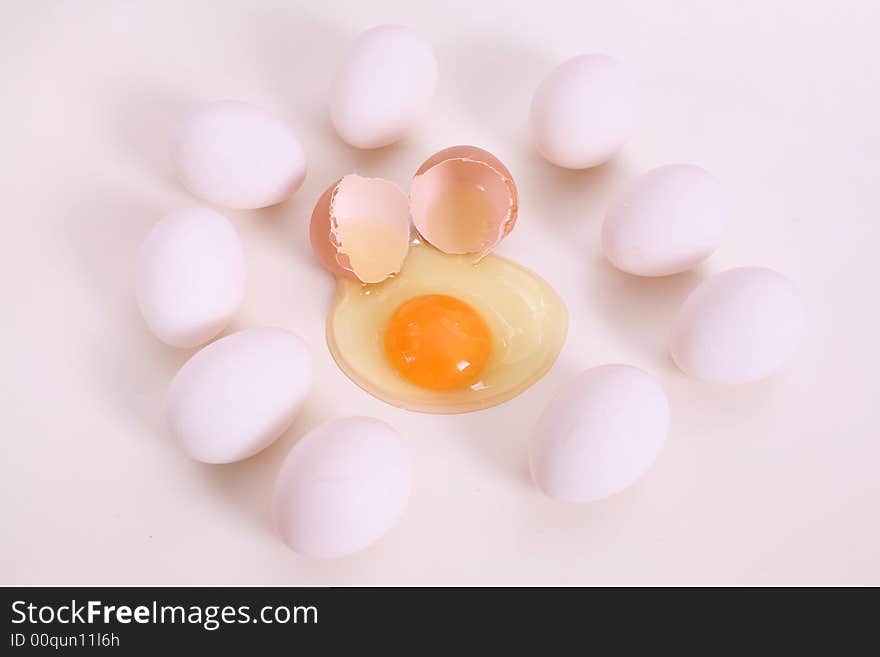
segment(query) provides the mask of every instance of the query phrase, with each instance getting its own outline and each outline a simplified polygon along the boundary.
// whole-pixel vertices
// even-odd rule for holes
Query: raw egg
[[[609,261],[623,271],[640,276],[664,276],[684,271],[697,265],[714,252],[720,244],[725,224],[726,204],[721,184],[703,168],[691,165],[666,165],[654,169],[636,178],[611,203],[605,217],[602,235],[604,252]]]
[[[416,297],[399,306],[387,323],[384,336],[385,352],[395,369],[407,379],[426,389],[443,390],[461,388],[476,383],[486,366],[492,347],[491,332],[486,322],[473,307],[453,296],[430,294]]]
[[[632,84],[620,64],[608,55],[588,54],[572,58],[558,66],[542,81],[534,95],[530,112],[530,127],[533,140],[538,151],[550,162],[558,166],[573,169],[581,169],[600,165],[615,155],[629,138],[633,127],[634,106]]]
[[[191,458],[207,463],[229,463],[250,457],[274,442],[290,425],[296,416],[310,388],[312,376],[310,357],[305,343],[295,335],[280,328],[252,328],[228,335],[203,348],[188,360],[174,378],[169,389],[167,405],[168,421],[172,434]]]
[[[805,309],[801,298],[793,283],[777,272],[764,267],[742,267],[720,273],[702,283],[684,302],[674,325],[670,349],[671,356],[682,371],[698,379],[708,382],[728,384],[748,383],[762,379],[777,371],[795,349],[805,328]]]
[[[665,391],[649,374],[633,366],[613,364],[590,368],[564,386],[547,406],[535,428],[530,447],[530,468],[534,480],[543,492],[556,499],[571,502],[600,500],[624,490],[647,472],[657,457],[666,439],[669,421],[669,407]]]
[[[438,73],[437,61],[431,46],[424,38],[410,28],[400,25],[381,25],[365,31],[355,40],[338,69],[333,81],[330,96],[330,116],[336,131],[345,142],[354,147],[368,149],[382,147],[399,140],[425,113],[435,93]]]
[[[283,464],[275,484],[272,509],[275,528],[289,547],[304,556],[323,558],[341,557],[366,548],[387,533],[403,513],[409,497],[411,473],[410,456],[399,434],[384,422],[366,417],[347,417],[329,421],[314,429],[298,441]]]
[[[180,181],[193,195],[216,205],[237,209],[256,209],[276,204],[286,199],[300,187],[306,175],[306,158],[299,140],[288,126],[268,111],[256,106],[236,101],[220,101],[203,105],[190,115],[178,129],[174,149],[174,159]]]
[[[243,248],[237,232],[229,220],[215,211],[205,208],[184,208],[171,213],[154,226],[142,245],[137,262],[137,298],[142,315],[153,333],[166,344],[182,348],[195,347],[215,337],[227,324],[242,303],[245,289],[246,266]]]
[[[337,290],[327,321],[327,342],[332,355],[345,375],[366,391],[395,406],[428,413],[461,413],[485,408],[507,401],[532,385],[550,369],[560,351],[567,332],[567,312],[563,301],[547,283],[530,271],[510,261],[487,253],[513,228],[517,213],[517,192],[509,171],[494,156],[476,147],[464,146],[443,150],[420,166],[410,190],[410,206],[418,235],[410,243],[408,229],[395,217],[394,240],[408,236],[402,264],[378,266],[388,256],[384,248],[365,248],[361,255],[370,264],[363,267],[373,275],[366,281],[352,264],[350,249],[333,234],[333,187],[320,199],[312,216],[311,237],[317,256],[337,278]],[[379,184],[350,187],[353,208],[378,207],[371,196],[391,189]],[[390,225],[388,218],[365,212],[367,241],[376,240]],[[397,201],[388,204],[397,218]],[[395,245],[395,263],[403,250]]]
[[[483,409],[509,400],[539,380],[552,366],[563,344],[567,329],[567,313],[564,303],[549,284],[530,271],[506,259],[491,254],[475,264],[468,255],[448,255],[426,244],[413,244],[401,273],[380,284],[368,285],[340,277],[327,324],[327,338],[330,351],[342,371],[367,392],[395,406],[428,413],[459,413]]]

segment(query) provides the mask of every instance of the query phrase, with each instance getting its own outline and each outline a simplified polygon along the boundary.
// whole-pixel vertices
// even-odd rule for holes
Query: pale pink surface
[[[805,330],[806,311],[795,284],[777,272],[763,267],[740,267],[719,274],[702,283],[684,302],[673,325],[670,349],[671,356],[683,371],[706,382],[735,384],[749,383],[765,378],[778,370],[797,348]]]
[[[210,209],[194,207],[177,210],[158,221],[141,246],[137,268],[137,298],[144,320],[158,338],[171,346],[189,348],[197,346],[216,336],[224,328],[241,305],[245,293],[246,261],[241,241],[234,227],[225,217]]]
[[[549,496],[565,502],[581,502],[601,500],[624,490],[644,475],[655,461],[666,439],[669,422],[669,404],[662,387],[646,372],[632,366],[613,364],[591,368],[561,386],[560,390],[544,410],[534,430],[530,446],[530,471],[537,485]]]
[[[273,494],[273,516],[276,529],[291,549],[307,557],[336,558],[362,550],[378,540],[392,527],[404,511],[410,493],[411,467],[409,454],[401,436],[386,423],[368,417],[349,417],[329,421],[312,430],[295,445],[281,467]]]
[[[175,138],[174,157],[181,183],[197,197],[223,207],[242,209],[262,208],[284,201],[301,186],[306,173],[306,159],[303,149],[291,128],[263,108],[236,101],[219,101],[202,105],[182,121]]]
[[[880,198],[877,194],[880,28],[877,2],[763,1],[580,3],[369,2],[99,2],[3,4],[0,32],[4,138],[3,341],[7,348],[0,420],[0,582],[270,584],[465,583],[880,583],[880,452],[876,365],[880,360],[880,315],[874,301],[880,273]],[[570,337],[549,375],[514,401],[476,414],[427,417],[390,407],[362,392],[341,373],[326,350],[324,328],[334,282],[312,254],[307,237],[308,214],[328,184],[351,170],[395,181],[405,188],[417,166],[440,147],[476,142],[499,157],[513,171],[520,193],[520,218],[498,250],[549,281],[569,305]],[[229,329],[281,325],[303,338],[314,361],[314,386],[290,430],[258,455],[237,464],[213,467],[190,460],[170,437],[163,411],[168,384],[191,353],[163,346],[145,327],[134,297],[134,263],[138,249],[159,216],[197,202],[177,183],[169,155],[171,134],[188,111],[203,102],[232,96],[266,108],[297,131],[312,162],[304,187],[284,205],[256,212],[223,211],[240,232],[248,260],[248,293]],[[396,428],[412,452],[414,477],[407,512],[383,540],[356,555],[331,562],[301,558],[287,548],[272,528],[273,484],[286,453],[310,428],[347,414],[373,416]],[[600,503],[564,504],[547,499],[529,480],[526,445],[541,412],[558,389],[582,370],[606,362],[630,363],[652,374],[665,389],[672,410],[669,436],[656,464],[634,486]],[[809,310],[809,325],[800,346],[777,374],[760,383],[734,387],[702,384],[681,373],[668,356],[668,335],[681,302],[708,275],[747,264],[767,265],[795,281]],[[601,254],[600,227],[609,201],[633,176],[667,162],[691,162],[712,171],[730,197],[729,229],[718,251],[696,271],[655,280],[628,276],[610,266]],[[409,23],[434,44],[443,70],[435,106],[404,142],[383,151],[361,152],[344,145],[327,122],[327,92],[336,64],[355,34],[383,20]],[[609,165],[588,171],[562,171],[536,155],[526,128],[530,98],[547,70],[586,47],[611,53],[631,69],[641,92],[639,124],[627,147]]]
[[[665,276],[691,269],[713,253],[721,243],[726,215],[726,200],[719,182],[702,168],[691,165],[663,165],[637,177],[611,202],[604,218],[602,237],[604,253],[611,263],[623,271],[640,276]]]
[[[311,358],[304,343],[291,332],[276,328],[252,328],[226,336],[201,349],[186,363],[172,380],[168,394],[167,411],[169,430],[188,456],[206,463],[228,463],[248,458],[268,446],[288,428],[303,404],[312,382]]]

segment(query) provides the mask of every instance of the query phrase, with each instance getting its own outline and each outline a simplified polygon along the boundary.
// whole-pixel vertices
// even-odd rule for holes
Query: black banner
[[[178,654],[185,650],[247,650],[246,654],[269,654],[268,649],[280,649],[286,654],[314,648],[319,655],[345,654],[355,648],[359,654],[398,648],[413,656],[442,649],[470,654],[478,643],[490,648],[488,654],[498,654],[502,645],[538,654],[584,653],[611,646],[613,653],[650,649],[697,648],[699,654],[714,654],[716,644],[751,652],[758,645],[769,650],[772,638],[786,655],[795,641],[809,638],[813,647],[822,646],[821,632],[830,635],[835,615],[843,606],[816,605],[811,592],[691,589],[674,592],[653,589],[441,588],[172,588],[9,588],[2,588],[4,632],[0,654],[9,655],[37,651],[91,651],[156,655],[158,650]],[[843,636],[851,641],[873,625],[875,606],[867,605],[855,614],[847,612],[847,632],[828,643],[829,653],[835,655]]]
[[[187,649],[248,649],[289,645],[291,651],[311,646],[325,650],[352,646],[353,638],[372,649],[406,644],[404,638],[416,635],[431,644],[470,637],[558,627],[578,628],[589,608],[581,602],[572,604],[577,596],[544,589],[277,588],[124,588],[2,588],[5,629],[3,654],[13,655],[24,651],[87,649],[129,654],[133,652]],[[421,654],[423,647],[412,646],[412,654]]]

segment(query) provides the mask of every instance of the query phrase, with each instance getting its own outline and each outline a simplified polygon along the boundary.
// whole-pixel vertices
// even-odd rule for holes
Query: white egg
[[[339,136],[351,146],[368,149],[381,147],[399,140],[423,115],[428,108],[435,92],[437,80],[437,61],[430,44],[410,28],[400,25],[382,25],[366,31],[357,38],[347,53],[336,73],[330,94],[330,116]]]
[[[655,460],[666,439],[669,421],[668,401],[664,390],[651,376],[639,369],[625,365],[604,365],[587,370],[563,387],[543,412],[534,431],[530,448],[530,467],[534,482],[549,496],[562,501],[596,501],[622,491],[646,473]]]
[[[636,178],[611,203],[605,217],[602,236],[605,255],[612,264],[623,271],[640,276],[664,276],[688,270],[701,262],[714,252],[720,244],[724,229],[726,204],[721,186],[707,171],[693,165],[666,165],[654,169]]]
[[[257,328],[244,330],[222,338],[199,351],[183,366],[171,383],[167,404],[168,421],[172,434],[191,458],[208,463],[228,463],[244,459],[267,447],[287,429],[297,414],[310,388],[312,376],[309,354],[302,340],[286,330],[275,328]]]
[[[744,267],[726,271],[703,282],[686,300],[681,308],[673,329],[670,350],[672,358],[683,371],[693,377],[707,382],[733,384],[757,381],[775,372],[795,349],[805,328],[805,310],[800,296],[792,282],[773,270],[760,267]]]
[[[290,548],[305,556],[327,558],[344,556],[363,549],[377,541],[396,523],[408,502],[411,473],[410,457],[398,433],[382,421],[365,417],[348,417],[327,422],[308,433],[296,444],[283,464],[276,482],[273,503],[273,514],[276,529]]]
[[[574,57],[557,67],[540,84],[533,98],[530,115],[531,134],[537,150],[549,161],[558,166],[573,169],[581,169],[600,165],[615,155],[629,138],[632,131],[634,119],[634,102],[631,82],[619,63],[607,55],[590,54]]]
[[[174,347],[190,348],[206,342],[222,331],[241,304],[245,290],[246,266],[242,245],[234,226],[219,213],[205,208],[187,208],[171,213],[155,225],[142,245],[137,264],[137,298],[143,316],[150,329],[160,340]]]
[[[174,153],[175,164],[182,184],[196,197],[220,206],[238,209],[254,209],[276,204],[286,199],[302,185],[306,172],[306,161],[303,149],[293,131],[284,123],[266,110],[246,103],[231,101],[220,101],[204,105],[187,118],[177,132]]]

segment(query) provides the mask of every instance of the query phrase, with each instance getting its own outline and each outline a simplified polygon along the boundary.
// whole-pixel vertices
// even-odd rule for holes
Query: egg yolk
[[[430,390],[452,390],[469,386],[477,382],[491,354],[491,333],[484,319],[472,307],[456,298],[444,295],[425,295],[408,300],[396,310],[388,322],[384,339],[386,354],[395,369],[410,382]]]

